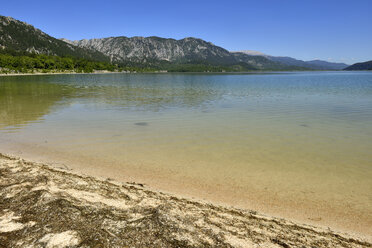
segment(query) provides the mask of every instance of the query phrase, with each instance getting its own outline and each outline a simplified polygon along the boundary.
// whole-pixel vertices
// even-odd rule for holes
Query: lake
[[[29,159],[46,162],[61,167],[67,166],[77,171],[91,175],[123,181],[144,183],[147,187],[226,205],[257,210],[264,213],[322,226],[329,226],[337,230],[363,233],[371,235],[372,217],[372,72],[291,72],[289,73],[243,74],[97,74],[10,76],[0,77],[0,151]]]

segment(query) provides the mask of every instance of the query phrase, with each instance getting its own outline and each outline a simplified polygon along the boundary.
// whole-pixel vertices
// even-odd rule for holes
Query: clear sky
[[[96,38],[115,36],[157,36],[174,38],[178,39],[191,36],[201,38],[230,50],[254,50],[277,56],[289,56],[304,60],[319,59],[350,63],[372,60],[372,0],[258,0],[254,1],[234,0],[223,1],[215,0],[190,0],[186,1],[176,0],[129,1],[103,0],[98,1],[68,0],[57,1],[1,0],[0,9],[0,14],[13,17],[31,24],[54,37],[71,39]]]

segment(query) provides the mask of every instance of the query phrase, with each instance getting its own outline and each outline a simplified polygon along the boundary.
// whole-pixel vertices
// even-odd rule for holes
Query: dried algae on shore
[[[371,243],[346,235],[305,225],[300,225],[286,220],[269,217],[251,211],[217,206],[203,202],[193,201],[147,189],[140,184],[130,183],[121,183],[75,174],[70,171],[51,167],[47,165],[22,160],[4,155],[0,155],[0,247],[372,247]]]

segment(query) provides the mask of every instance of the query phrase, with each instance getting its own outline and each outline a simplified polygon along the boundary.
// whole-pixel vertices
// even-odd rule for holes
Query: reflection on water
[[[210,101],[220,98],[222,92],[217,92],[207,85],[207,81],[200,85],[195,85],[196,82],[192,80],[185,80],[181,77],[177,76],[173,76],[164,79],[160,78],[154,85],[152,80],[158,76],[154,75],[69,75],[60,76],[58,75],[48,76],[18,77],[2,77],[0,83],[0,111],[1,117],[0,128],[10,127],[14,127],[31,122],[37,121],[50,112],[50,108],[55,107],[67,106],[77,100],[82,103],[88,103],[93,105],[102,104],[107,104],[117,108],[133,108],[137,110],[158,111],[163,108],[170,108],[179,106],[188,107],[195,107],[200,106],[204,103]]]
[[[326,207],[348,208],[354,219],[359,213],[361,219],[371,216],[372,201],[372,72],[314,72],[310,73],[290,73],[253,75],[237,74],[146,74],[67,75],[16,77],[0,77],[0,151],[27,151],[57,159],[56,154],[63,154],[62,159],[67,157],[98,170],[102,167],[102,175],[106,175],[111,169],[120,180],[120,173],[132,175],[161,188],[178,188],[181,193],[210,188],[212,192],[204,197],[225,199],[232,203],[252,207],[252,201],[270,206],[272,199],[283,200],[284,204],[302,204],[310,208],[314,202],[324,202],[316,211],[325,218],[332,215],[324,212]]]
[[[0,82],[0,128],[3,129],[9,126],[21,128],[19,126],[42,119],[43,116],[51,112],[51,108],[57,104],[63,97],[66,92],[63,86],[54,84],[32,83],[33,84],[4,81],[6,82]]]

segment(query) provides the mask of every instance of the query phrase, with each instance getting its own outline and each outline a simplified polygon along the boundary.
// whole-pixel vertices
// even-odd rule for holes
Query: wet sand
[[[58,168],[5,155],[0,155],[0,172],[1,176],[0,187],[0,247],[23,247],[30,246],[63,247],[89,246],[102,247],[121,247],[125,246],[138,247],[330,247],[372,247],[372,244],[357,237],[321,228],[263,215],[252,211],[214,205],[203,201],[192,200],[153,190],[141,184],[131,182],[121,183],[109,179],[105,180],[74,173],[65,166]]]

